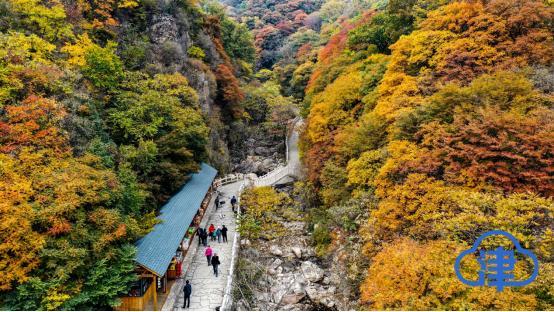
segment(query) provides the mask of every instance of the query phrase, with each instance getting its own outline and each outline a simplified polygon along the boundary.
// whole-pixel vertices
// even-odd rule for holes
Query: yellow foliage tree
[[[56,40],[65,40],[73,38],[73,33],[70,25],[66,20],[66,15],[64,7],[59,0],[49,0],[45,1],[39,0],[8,0],[10,5],[9,8],[12,14],[19,17],[22,24],[26,27],[33,30],[36,34],[40,34],[44,38],[52,42]]]
[[[360,103],[362,97],[361,90],[363,81],[359,72],[353,70],[348,73],[340,76],[334,82],[327,86],[323,92],[314,97],[310,113],[307,133],[311,141],[315,143],[326,141],[332,132],[341,126],[352,122],[353,113],[352,109]]]
[[[538,306],[534,295],[525,293],[525,289],[519,290],[506,289],[498,293],[494,288],[482,287],[469,287],[461,283],[455,275],[453,267],[455,258],[459,252],[466,248],[458,244],[442,240],[425,243],[418,243],[410,239],[403,238],[395,241],[385,246],[373,259],[366,279],[360,288],[362,301],[368,309],[384,310],[533,310]],[[478,269],[477,261],[462,261],[464,271],[475,273]]]
[[[260,187],[246,190],[241,196],[240,208],[244,210],[240,218],[238,227],[240,232],[245,238],[256,239],[263,237],[267,239],[275,238],[283,230],[275,220],[277,210],[280,206],[288,203],[287,195],[276,191],[271,187]]]
[[[45,242],[44,236],[34,231],[32,227],[32,222],[38,213],[28,201],[34,194],[32,183],[18,167],[19,162],[6,155],[0,153],[0,291],[8,291],[17,283],[24,283],[28,278],[30,273],[39,263],[38,254]]]
[[[60,51],[68,54],[68,58],[67,63],[72,66],[82,67],[86,65],[86,54],[89,49],[96,45],[91,40],[87,33],[78,36],[78,38],[75,43],[69,43],[63,47],[62,47]]]

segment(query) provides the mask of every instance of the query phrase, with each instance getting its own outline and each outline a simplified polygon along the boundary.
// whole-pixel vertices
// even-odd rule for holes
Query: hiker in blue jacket
[[[186,284],[183,289],[184,295],[184,301],[183,308],[190,308],[190,299],[192,292],[192,287],[189,281],[190,280],[186,280]]]

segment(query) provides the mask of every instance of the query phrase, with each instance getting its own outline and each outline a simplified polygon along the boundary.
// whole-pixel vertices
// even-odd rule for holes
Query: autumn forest
[[[152,230],[161,206],[200,168],[200,162],[208,162],[226,175],[245,157],[243,144],[254,134],[280,139],[285,131],[285,121],[298,115],[305,120],[299,143],[305,178],[295,184],[315,251],[322,262],[338,258],[356,310],[554,310],[554,1],[548,0],[121,0],[0,0],[0,310],[108,310],[116,307],[135,279],[135,242]],[[505,289],[470,287],[458,282],[452,268],[456,255],[470,246],[481,233],[496,229],[507,231],[536,254],[541,265],[537,280],[528,286]],[[528,276],[532,268],[526,262],[514,269],[518,277]],[[475,270],[476,263],[467,263],[467,271]]]

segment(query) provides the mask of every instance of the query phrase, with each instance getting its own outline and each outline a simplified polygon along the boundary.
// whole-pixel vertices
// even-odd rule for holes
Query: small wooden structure
[[[207,209],[211,198],[213,181],[217,174],[217,170],[203,163],[199,172],[192,175],[190,179],[180,191],[176,194],[162,207],[159,218],[161,223],[155,225],[153,230],[137,242],[137,266],[136,271],[139,278],[135,285],[131,288],[126,296],[121,297],[122,303],[115,309],[120,311],[137,310],[158,310],[158,291],[166,293],[168,280],[174,279],[180,276],[183,270],[182,263],[194,236],[196,227],[202,219],[204,213]]]
[[[121,305],[116,308],[116,310],[123,311],[135,311],[146,310],[148,302],[152,302],[154,309],[157,309],[157,293],[156,288],[151,284],[156,281],[156,276],[150,273],[150,274],[139,273],[139,280],[133,286],[129,292],[127,296],[121,298],[122,302]]]

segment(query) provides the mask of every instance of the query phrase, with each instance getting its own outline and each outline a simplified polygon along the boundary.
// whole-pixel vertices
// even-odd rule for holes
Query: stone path
[[[285,179],[292,177],[299,178],[301,174],[301,166],[298,148],[299,134],[300,130],[299,129],[303,124],[303,119],[297,119],[294,123],[292,132],[287,140],[287,164],[284,166],[280,166],[267,174],[256,179],[252,180],[254,186],[258,187],[263,186],[269,186],[277,184]]]
[[[189,268],[183,268],[186,273],[184,278],[178,279],[171,289],[162,310],[191,310],[214,311],[221,306],[231,266],[231,258],[233,246],[234,235],[236,235],[236,223],[235,216],[231,209],[230,200],[233,195],[237,196],[243,180],[225,185],[218,188],[221,200],[226,202],[218,211],[211,209],[207,211],[201,226],[213,224],[217,227],[224,224],[228,229],[228,243],[209,242],[214,252],[218,254],[221,263],[218,277],[214,276],[212,267],[208,265],[204,254],[205,248],[202,246],[197,249],[192,256],[192,260],[184,263],[190,263]],[[297,173],[300,167],[298,148],[299,131],[295,127],[289,139],[288,160],[287,165],[269,179],[264,179],[260,185],[271,185],[291,173]],[[183,288],[186,280],[190,280],[192,288],[192,292],[190,308],[186,309],[183,308],[184,299]],[[198,245],[198,240],[196,236],[192,244]],[[300,127],[303,121],[298,121],[295,126]],[[211,207],[214,205],[212,198]]]
[[[288,158],[287,167],[291,168],[290,172],[293,174],[299,174],[301,166],[300,157],[298,148],[299,136],[300,138],[299,128],[303,126],[304,123],[303,120],[299,120],[294,124],[294,128],[288,141],[288,147],[289,145],[288,154]]]
[[[236,232],[236,227],[235,216],[231,209],[230,198],[234,195],[236,196],[240,186],[240,182],[223,186],[218,189],[221,199],[226,203],[221,207],[217,211],[213,210],[207,221],[208,226],[213,223],[216,227],[224,224],[229,229],[228,234],[228,243],[219,243],[216,241],[208,241],[208,243],[219,257],[221,264],[219,267],[219,276],[215,277],[213,273],[213,268],[207,264],[206,258],[204,255],[205,248],[202,246],[198,248],[190,266],[186,272],[186,277],[177,281],[178,285],[173,286],[171,291],[176,292],[173,307],[164,307],[174,311],[183,310],[208,310],[215,311],[217,307],[221,306],[228,275],[230,269],[233,238]],[[192,291],[190,309],[183,309],[184,298],[183,291],[185,279],[191,281]],[[193,245],[198,243],[198,238],[194,237]]]

